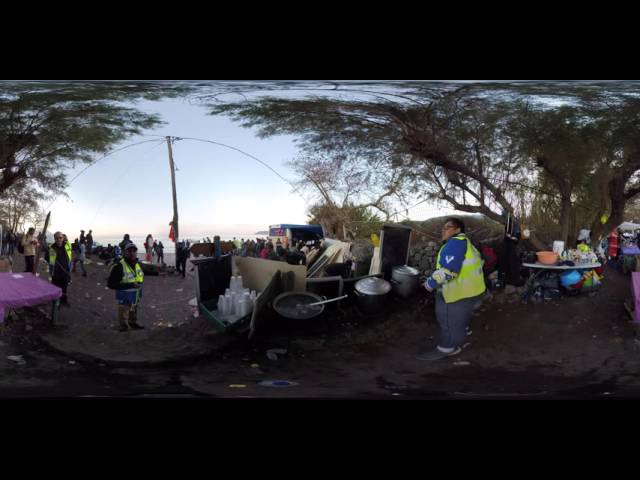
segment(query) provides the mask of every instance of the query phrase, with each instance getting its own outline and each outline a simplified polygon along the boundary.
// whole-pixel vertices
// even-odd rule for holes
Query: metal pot
[[[397,266],[392,269],[392,277],[391,282],[393,285],[393,289],[396,294],[402,297],[407,298],[411,296],[417,292],[419,288],[419,278],[420,272],[416,269],[407,265]]]
[[[383,279],[375,277],[370,277],[357,281],[354,287],[358,306],[363,313],[368,314],[380,313],[384,307],[386,297],[391,290],[391,284]]]

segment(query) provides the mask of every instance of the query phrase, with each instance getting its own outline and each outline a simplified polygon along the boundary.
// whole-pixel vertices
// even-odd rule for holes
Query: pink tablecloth
[[[52,301],[61,297],[62,293],[61,289],[29,273],[0,273],[0,324],[4,321],[5,310],[11,308],[17,308],[36,305]]]

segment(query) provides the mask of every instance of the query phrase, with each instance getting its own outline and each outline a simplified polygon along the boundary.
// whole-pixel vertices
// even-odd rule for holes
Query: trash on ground
[[[9,355],[11,356],[7,356],[7,359],[17,363],[21,365],[26,364],[26,362],[23,357],[22,355]]]
[[[258,384],[261,386],[270,387],[287,387],[294,386],[298,385],[298,383],[290,381],[284,380],[268,380],[266,381],[262,381]]]
[[[176,289],[176,292],[181,292],[185,289],[182,288],[178,288],[180,289]]]
[[[259,364],[255,363],[254,363],[249,366],[252,368],[259,368],[260,366]]]
[[[467,366],[471,365],[471,363],[467,361],[457,361],[452,363],[454,364],[452,365],[459,366]]]
[[[229,388],[246,388],[246,385],[242,384],[231,384],[230,383]]]
[[[70,360],[68,363],[71,365],[75,365],[77,362],[73,360]]]

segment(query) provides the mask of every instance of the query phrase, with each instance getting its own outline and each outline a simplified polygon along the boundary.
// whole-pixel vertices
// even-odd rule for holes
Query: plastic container
[[[578,283],[582,281],[582,276],[579,272],[575,270],[571,270],[562,274],[560,278],[561,285],[566,288],[570,288]]]
[[[559,256],[564,250],[564,242],[562,241],[554,241],[553,244],[553,249],[552,247],[553,252],[558,254]]]
[[[547,265],[553,265],[557,261],[559,256],[557,253],[550,251],[541,251],[536,253],[539,263]]]

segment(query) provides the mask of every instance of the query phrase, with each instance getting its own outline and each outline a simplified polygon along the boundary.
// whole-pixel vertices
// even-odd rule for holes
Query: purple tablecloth
[[[631,272],[631,292],[633,296],[634,302],[635,323],[640,323],[640,272]]]
[[[640,250],[637,246],[634,246],[630,247],[622,247],[620,252],[624,255],[640,255]]]
[[[29,273],[0,273],[0,323],[4,322],[4,317],[6,309],[37,305],[55,300],[61,297],[62,293],[61,289]]]

